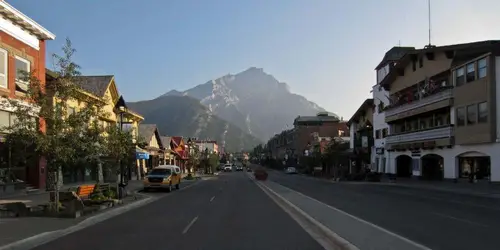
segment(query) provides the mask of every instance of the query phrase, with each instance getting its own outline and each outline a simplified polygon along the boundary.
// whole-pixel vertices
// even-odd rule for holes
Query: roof
[[[338,118],[338,116],[298,116],[294,121],[294,125],[301,122],[326,122],[330,121],[333,122],[337,122],[341,119]]]
[[[12,6],[5,1],[0,1],[0,11],[1,15],[8,19],[17,25],[33,34],[42,40],[54,40],[56,36],[52,33],[36,22]]]
[[[397,69],[404,69],[417,55],[422,54],[438,52],[449,51],[457,52],[459,50],[479,49],[484,48],[490,48],[496,45],[500,45],[500,40],[486,40],[488,41],[483,41],[468,43],[450,45],[440,46],[436,46],[426,47],[422,49],[417,49],[407,52],[404,56],[399,59],[397,64],[391,67],[389,73],[380,83],[381,86],[386,86],[394,81],[397,74]],[[459,54],[463,52],[458,53],[453,54]]]
[[[177,146],[179,146],[180,145],[183,138],[182,136],[172,136],[171,139],[173,143]]]
[[[172,139],[172,137],[165,136],[161,136],[160,138],[162,142],[163,145],[170,145],[170,143]]]
[[[383,67],[387,62],[392,61],[396,61],[400,59],[408,52],[415,50],[415,47],[401,47],[397,46],[390,49],[390,50],[385,53],[384,57],[380,63],[379,63],[375,69],[376,70],[377,70]]]
[[[93,94],[99,97],[104,97],[104,96],[109,85],[113,79],[115,77],[112,75],[105,75],[101,76],[77,76],[75,77],[78,82],[78,83],[83,90]]]
[[[374,99],[372,98],[367,98],[362,104],[353,115],[349,120],[347,123],[347,126],[350,127],[351,123],[355,121],[360,117],[361,113],[367,109],[369,107],[373,107],[374,103]]]
[[[138,133],[139,137],[145,140],[147,141],[145,142],[149,142],[154,134],[156,129],[157,129],[156,124],[139,124],[138,131]]]

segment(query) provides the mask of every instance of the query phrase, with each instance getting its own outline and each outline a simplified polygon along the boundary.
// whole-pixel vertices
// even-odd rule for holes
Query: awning
[[[150,156],[149,153],[139,148],[136,148],[136,159],[147,159],[145,160],[149,159]]]

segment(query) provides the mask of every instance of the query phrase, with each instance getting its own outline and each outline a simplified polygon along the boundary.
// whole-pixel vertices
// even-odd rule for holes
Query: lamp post
[[[121,104],[118,108],[119,114],[119,124],[120,134],[123,130],[123,116],[125,112],[125,107],[122,105]],[[120,181],[119,185],[122,189],[123,188],[126,186],[124,182],[124,176],[125,170],[123,165],[121,159],[119,159],[120,175]],[[123,194],[123,192],[120,193]],[[122,196],[121,194],[120,197]]]

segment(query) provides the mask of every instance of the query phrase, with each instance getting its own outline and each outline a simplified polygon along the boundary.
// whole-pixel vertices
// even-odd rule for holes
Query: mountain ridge
[[[315,115],[326,110],[315,103],[300,95],[291,92],[288,84],[279,81],[273,76],[265,72],[263,68],[251,67],[237,74],[227,74],[214,80],[210,80],[204,83],[183,91],[171,90],[161,96],[189,96],[198,100],[211,111],[216,115],[225,120],[229,121],[247,133],[252,135],[264,141],[286,128],[298,115]]]

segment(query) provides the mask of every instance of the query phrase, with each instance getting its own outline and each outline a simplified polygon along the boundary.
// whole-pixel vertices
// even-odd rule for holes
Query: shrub
[[[183,178],[186,180],[193,180],[194,178],[190,172],[186,177]]]

